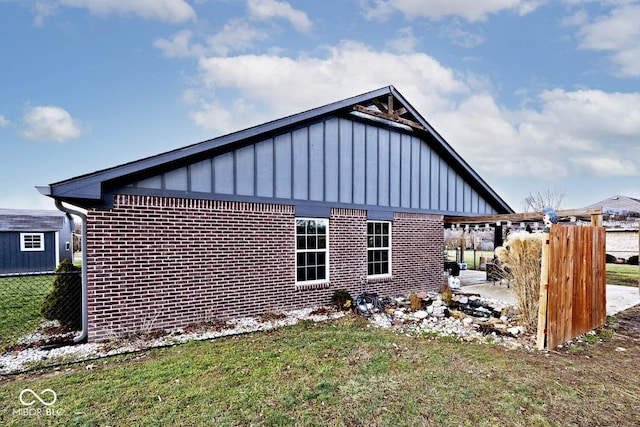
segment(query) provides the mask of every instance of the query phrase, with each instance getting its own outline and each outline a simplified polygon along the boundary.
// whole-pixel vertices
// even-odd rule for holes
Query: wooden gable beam
[[[374,99],[373,102],[376,107],[383,113],[387,113],[388,115],[389,111],[388,108],[381,102],[377,99]]]
[[[403,107],[397,110],[394,110],[391,114],[396,117],[399,117],[407,113],[407,112],[406,108]]]
[[[401,117],[395,114],[391,114],[387,112],[376,111],[361,105],[353,105],[352,109],[359,112],[376,117],[399,123],[416,129],[425,130],[425,128],[419,123],[412,120]]]

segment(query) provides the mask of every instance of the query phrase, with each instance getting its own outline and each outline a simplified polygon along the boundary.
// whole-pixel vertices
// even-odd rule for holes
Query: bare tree
[[[524,212],[541,212],[543,207],[550,207],[557,211],[562,208],[562,204],[566,195],[566,192],[553,188],[547,187],[546,189],[530,193],[524,200]]]

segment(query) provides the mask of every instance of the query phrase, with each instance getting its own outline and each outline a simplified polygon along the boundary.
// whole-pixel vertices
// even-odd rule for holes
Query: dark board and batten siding
[[[43,232],[43,243],[45,250],[41,251],[25,251],[21,250],[20,238],[21,232],[16,232],[0,232],[0,274],[12,273],[16,273],[52,271],[56,266],[59,261],[57,257],[57,243],[56,232]]]
[[[407,133],[343,118],[334,117],[252,144],[241,147],[138,182],[134,186],[140,188],[274,199],[286,199],[337,204],[476,214],[493,214],[497,212],[460,175],[423,140]]]

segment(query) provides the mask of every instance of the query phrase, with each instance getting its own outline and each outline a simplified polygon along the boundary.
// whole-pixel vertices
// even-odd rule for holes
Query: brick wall
[[[436,290],[441,284],[443,280],[443,257],[444,239],[443,220],[442,216],[409,213],[395,213],[392,230],[393,236],[393,257],[394,283],[397,288],[404,290]]]
[[[638,255],[639,242],[638,237],[638,231],[608,231],[606,234],[606,252],[618,258],[628,259],[631,256]]]
[[[219,319],[259,314],[271,309],[290,309],[297,303],[292,292],[281,291],[294,281],[294,210],[292,206],[117,195],[113,209],[106,211],[91,211],[88,216],[87,235],[87,255],[89,322],[89,340],[107,339],[112,334],[148,329],[149,325],[170,330],[213,318]],[[272,295],[278,295],[277,306],[272,301]]]
[[[347,288],[354,297],[363,290],[360,278],[366,276],[366,210],[332,209],[329,227],[330,283],[311,289],[295,290],[295,215],[293,206],[124,195],[117,195],[112,210],[88,212],[86,246],[87,258],[89,317],[89,340],[96,341],[124,333],[157,329],[172,330],[202,321],[257,315],[270,311],[285,310],[329,303],[334,290]],[[443,225],[441,216],[397,214],[392,227],[392,278],[373,280],[366,284],[366,290],[393,297],[411,291],[437,288],[442,278]]]
[[[367,274],[367,214],[366,210],[344,209],[332,209],[330,221],[330,253],[331,263],[330,278],[333,289],[349,289],[355,292],[361,283],[361,278],[365,278]]]

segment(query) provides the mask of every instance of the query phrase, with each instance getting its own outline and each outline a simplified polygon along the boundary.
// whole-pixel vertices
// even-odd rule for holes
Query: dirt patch
[[[637,360],[640,360],[640,304],[620,313],[603,327],[575,339],[559,348],[543,352],[512,352],[511,356],[514,360],[527,361],[528,371],[521,373],[513,372],[519,381],[532,385],[546,403],[546,416],[551,425],[590,426],[640,426],[640,415],[634,409],[640,402],[640,378],[637,372]],[[550,387],[545,378],[553,379]],[[550,397],[564,394],[562,398]],[[589,402],[583,405],[577,402]]]
[[[640,305],[637,305],[618,314],[616,316],[619,325],[618,329],[618,333],[623,334],[631,338],[640,339]]]

